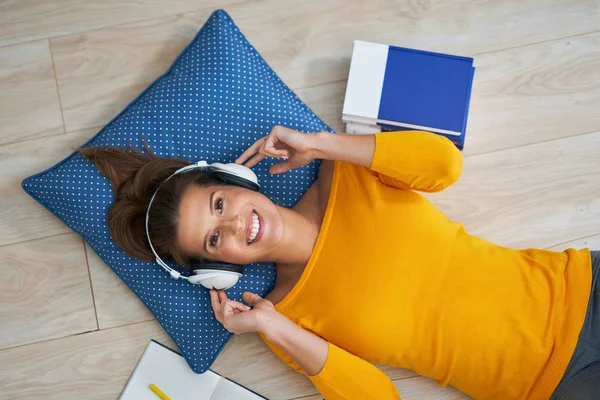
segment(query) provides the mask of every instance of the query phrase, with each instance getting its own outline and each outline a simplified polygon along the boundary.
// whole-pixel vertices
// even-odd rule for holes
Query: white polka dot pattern
[[[219,10],[214,12],[204,26],[167,72],[142,93],[92,139],[84,146],[117,146],[140,143],[142,134],[152,149],[160,156],[177,155],[192,161],[200,160],[230,162],[258,138],[268,133],[273,125],[280,124],[305,132],[330,130],[277,76],[242,34],[226,12]],[[77,154],[73,154],[55,166],[23,181],[24,190],[84,238],[99,255],[146,305],[179,347],[190,366],[197,373],[205,372],[231,336],[214,318],[207,290],[180,280],[174,280],[156,264],[137,261],[126,256],[111,240],[106,224],[106,214],[113,196],[108,180],[101,176],[94,167]],[[318,162],[280,176],[270,176],[267,169],[275,162],[267,160],[254,168],[262,185],[261,191],[279,204],[290,208],[316,178]],[[235,287],[228,291],[229,297],[240,300],[242,291],[251,291],[264,296],[273,287],[275,276],[273,264],[246,265],[244,276]]]

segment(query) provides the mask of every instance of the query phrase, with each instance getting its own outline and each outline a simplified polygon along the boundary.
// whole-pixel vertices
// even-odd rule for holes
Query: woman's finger
[[[247,303],[253,306],[255,306],[256,305],[258,301],[262,300],[262,298],[258,295],[254,293],[248,292],[244,292],[242,296],[243,300]]]
[[[228,300],[228,298],[224,290],[219,290],[217,291],[220,302],[222,303],[227,300]]]
[[[280,174],[288,171],[294,168],[294,167],[291,162],[291,161],[288,160],[274,165],[268,171],[272,174]]]
[[[227,305],[225,306],[232,310],[237,310],[241,312],[249,311],[250,309],[251,308],[237,301],[232,300],[228,300],[225,304]]]
[[[279,140],[275,140],[276,138],[277,137],[272,134],[266,138],[266,139],[262,148],[266,154],[272,157],[283,157],[287,156],[287,150],[283,149],[279,149],[275,147]]]
[[[258,153],[257,153],[248,161],[244,164],[246,167],[250,168],[257,164],[261,161],[266,157],[266,155]]]
[[[267,157],[280,158],[288,158],[288,151],[284,149],[279,150],[275,149],[274,151],[263,149],[265,148],[260,148],[258,153],[248,160],[244,165],[249,168],[254,166]]]
[[[220,303],[218,296],[218,294],[216,290],[210,290],[209,293],[211,301],[211,304],[215,305],[219,305]]]
[[[239,164],[243,164],[248,158],[256,153],[257,153],[260,148],[264,143],[266,137],[264,137],[258,140],[242,153],[235,161],[235,162]]]
[[[276,158],[287,157],[289,152],[285,149],[278,149],[274,147],[268,147],[264,146],[259,149],[259,153],[270,157]]]
[[[211,306],[212,304],[213,311],[218,321],[220,317],[220,302],[218,298],[218,295],[216,290],[210,290]]]

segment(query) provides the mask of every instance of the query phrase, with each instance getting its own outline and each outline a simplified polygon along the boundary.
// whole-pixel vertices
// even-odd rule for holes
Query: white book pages
[[[377,126],[360,124],[361,123],[347,123],[346,126],[346,133],[353,134],[374,134],[380,132],[381,132],[381,128]]]
[[[216,388],[214,393],[210,399],[211,400],[259,400],[263,399],[263,398],[244,388],[224,378],[222,378]]]
[[[379,112],[379,108],[388,54],[389,46],[385,45],[360,41],[356,40],[354,45],[343,109],[343,114],[348,114],[361,116],[365,118],[377,118]]]
[[[426,131],[440,134],[444,134],[458,137],[462,136],[460,132],[451,131],[447,130],[418,125],[402,123],[400,122],[380,119],[376,119],[366,118],[354,115],[349,115],[343,114],[342,121],[346,123],[353,123],[372,126],[377,126],[378,123],[384,125],[395,126],[399,128],[403,128]]]
[[[121,395],[119,400],[159,400],[158,396],[148,387],[153,384],[172,400],[227,400],[231,399],[250,400],[261,399],[263,398],[209,370],[202,374],[197,374],[192,371],[182,356],[154,341],[150,341]]]

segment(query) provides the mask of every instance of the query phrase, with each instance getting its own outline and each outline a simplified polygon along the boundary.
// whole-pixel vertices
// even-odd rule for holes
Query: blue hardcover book
[[[471,90],[474,73],[473,59],[469,58],[359,41],[355,41],[343,111],[343,120],[348,123],[376,127],[381,130],[416,129],[429,131],[449,137],[461,150],[464,144]]]

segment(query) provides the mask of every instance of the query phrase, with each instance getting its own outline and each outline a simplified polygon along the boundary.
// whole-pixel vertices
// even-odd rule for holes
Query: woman
[[[215,182],[199,171],[179,174],[165,183],[155,198],[150,217],[150,235],[160,256],[184,265],[197,258],[242,264],[257,261],[276,261],[277,277],[274,289],[264,299],[248,292],[242,297],[252,308],[228,299],[224,291],[210,293],[216,318],[232,333],[259,332],[273,351],[289,365],[308,376],[326,399],[399,399],[395,386],[372,363],[409,368],[444,385],[450,384],[477,399],[511,399],[588,398],[600,392],[600,292],[597,277],[600,266],[600,254],[570,249],[560,253],[536,249],[512,250],[469,235],[460,224],[452,221],[416,191],[437,192],[456,182],[462,169],[462,154],[444,137],[420,131],[366,135],[305,134],[277,126],[272,132],[245,151],[236,162],[252,167],[267,156],[286,159],[271,168],[271,173],[281,173],[319,159],[324,160],[317,180],[292,210],[280,207],[261,194]],[[107,219],[114,240],[128,255],[145,260],[154,260],[145,238],[143,222],[149,199],[160,183],[188,161],[132,151],[87,148],[81,150],[111,181],[116,194]]]

